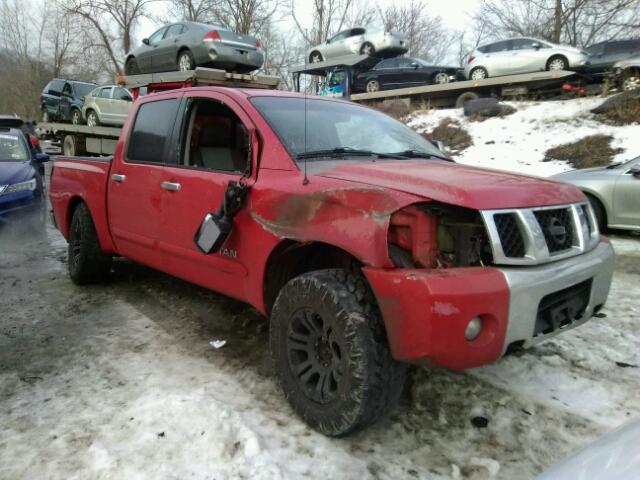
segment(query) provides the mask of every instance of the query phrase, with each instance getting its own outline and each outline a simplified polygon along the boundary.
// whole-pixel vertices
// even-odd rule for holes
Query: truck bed
[[[51,173],[50,192],[50,197],[53,214],[53,221],[64,237],[68,240],[71,218],[71,213],[76,202],[81,199],[88,205],[104,252],[113,252],[107,220],[106,190],[112,157],[67,157],[61,156],[54,159]],[[69,192],[73,192],[76,197],[72,200]]]

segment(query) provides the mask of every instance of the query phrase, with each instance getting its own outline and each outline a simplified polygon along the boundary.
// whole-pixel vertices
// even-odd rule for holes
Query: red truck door
[[[163,170],[170,142],[170,136],[173,129],[180,101],[179,97],[143,103],[138,109],[126,144],[117,148],[108,182],[108,212],[110,228],[118,252],[127,257],[147,265],[160,268],[160,254],[157,248],[158,230],[164,190],[162,188]]]
[[[241,247],[253,235],[246,230],[251,222],[247,214],[240,213],[236,219],[232,233],[218,253],[205,255],[195,245],[194,236],[204,218],[208,213],[216,211],[222,203],[229,181],[238,180],[245,174],[253,170],[251,154],[256,148],[248,148],[254,126],[242,109],[224,95],[211,92],[195,92],[185,94],[184,113],[181,127],[176,126],[175,142],[180,145],[174,166],[168,164],[164,167],[162,182],[164,190],[163,203],[159,232],[159,244],[162,254],[163,270],[174,275],[209,288],[237,297],[242,295],[247,270],[243,263],[250,253]]]

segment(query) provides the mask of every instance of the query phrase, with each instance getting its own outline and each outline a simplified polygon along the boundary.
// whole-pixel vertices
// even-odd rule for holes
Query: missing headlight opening
[[[391,220],[388,238],[390,259],[398,268],[443,268],[477,266],[483,266],[492,263],[491,248],[484,224],[478,212],[471,209],[433,202],[426,204],[415,205],[404,209],[394,214]]]

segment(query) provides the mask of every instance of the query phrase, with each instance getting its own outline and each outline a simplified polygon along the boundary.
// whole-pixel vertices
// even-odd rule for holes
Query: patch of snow
[[[442,109],[416,113],[408,119],[407,124],[420,133],[428,132],[437,126],[441,120],[448,117],[458,121],[471,136],[474,144],[454,157],[455,161],[466,164],[546,177],[574,168],[569,164],[562,161],[543,162],[546,151],[553,147],[575,141],[587,136],[597,134],[611,135],[614,139],[612,143],[612,148],[624,148],[623,152],[615,156],[614,161],[624,161],[640,154],[640,135],[638,135],[638,125],[610,126],[598,121],[590,111],[605,100],[597,97],[555,101],[536,102],[532,101],[516,102],[505,102],[518,110],[513,114],[502,118],[490,118],[483,121],[472,121],[463,115],[462,109]]]
[[[218,349],[222,348],[226,343],[226,340],[214,340],[210,342],[209,343],[213,348]]]

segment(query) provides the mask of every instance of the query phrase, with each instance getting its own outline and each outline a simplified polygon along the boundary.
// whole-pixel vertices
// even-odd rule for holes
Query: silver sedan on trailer
[[[590,201],[601,229],[608,227],[636,231],[640,231],[640,156],[634,159],[623,163],[612,164],[608,166],[570,171],[555,175],[553,179],[573,184],[582,190]]]
[[[401,35],[397,33],[389,31],[383,31],[371,32],[364,28],[357,27],[341,31],[321,44],[310,48],[307,52],[307,58],[309,63],[315,63],[342,56],[356,54],[383,56],[387,54],[392,55],[399,55],[408,51],[405,38]]]
[[[131,93],[126,89],[117,85],[109,85],[96,88],[85,97],[82,111],[83,117],[88,126],[110,125],[121,126],[124,124],[132,105],[133,99]]]
[[[465,75],[468,80],[479,80],[490,77],[535,72],[549,70],[578,70],[588,65],[589,57],[587,53],[575,47],[557,44],[533,38],[522,37],[509,39],[496,42],[478,47],[467,56],[465,64]]]

